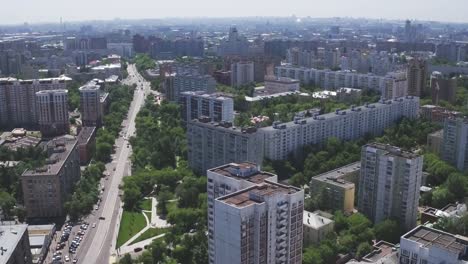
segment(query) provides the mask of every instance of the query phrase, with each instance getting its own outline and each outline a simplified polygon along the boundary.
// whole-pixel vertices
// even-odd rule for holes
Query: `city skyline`
[[[297,0],[291,1],[286,7],[282,2],[262,0],[253,2],[245,0],[226,3],[222,5],[213,0],[204,0],[193,2],[179,0],[171,1],[171,4],[154,4],[147,0],[136,0],[130,5],[123,0],[109,1],[95,1],[85,0],[81,1],[79,6],[71,8],[67,3],[56,0],[39,1],[23,0],[5,3],[10,10],[22,10],[22,12],[5,12],[0,19],[0,25],[9,25],[25,23],[42,23],[59,22],[61,17],[64,22],[72,22],[92,20],[108,20],[117,18],[124,19],[145,19],[178,17],[182,18],[225,17],[286,17],[294,15],[300,17],[324,18],[339,17],[400,20],[408,19],[462,23],[468,21],[463,11],[468,9],[468,2],[461,0],[453,0],[450,5],[434,0],[425,1],[421,0],[412,1],[394,0],[391,5],[382,0],[373,1],[369,0],[358,0],[354,1],[332,0],[324,2]],[[250,6],[246,10],[244,6]],[[307,5],[311,8],[303,8]],[[95,7],[90,10],[89,6]]]

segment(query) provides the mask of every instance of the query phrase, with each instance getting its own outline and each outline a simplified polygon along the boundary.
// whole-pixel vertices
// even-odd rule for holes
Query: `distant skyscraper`
[[[453,103],[455,100],[457,85],[457,80],[455,77],[451,78],[445,76],[439,72],[433,72],[430,79],[431,95],[433,104],[439,104],[441,100],[447,101],[448,102]]]
[[[102,123],[102,109],[100,101],[100,86],[98,85],[86,84],[88,85],[83,86],[79,88],[80,94],[80,109],[82,120],[83,126],[92,126],[99,127]]]
[[[418,213],[418,206],[422,175],[423,157],[419,155],[405,151],[393,146],[378,144],[374,143],[363,146],[361,154],[361,169],[359,183],[358,205],[359,211],[368,217],[373,223],[378,223],[386,219],[393,218],[398,219],[401,226],[408,230],[415,227]]]
[[[304,192],[300,189],[276,183],[277,175],[260,171],[256,164],[246,163],[230,164],[208,170],[208,230],[209,264],[218,264],[259,263],[271,264],[275,263],[296,264],[302,263],[302,256]]]
[[[249,43],[246,37],[239,35],[238,31],[236,27],[231,27],[229,33],[228,38],[222,41],[219,47],[218,55],[223,56],[244,56],[248,55]]]
[[[64,134],[68,134],[69,130],[68,102],[68,90],[46,90],[44,91],[40,91],[36,93],[37,110],[38,122],[41,132],[43,136],[48,137],[56,136]]]
[[[408,95],[417,96],[421,96],[422,93],[426,91],[426,70],[427,66],[425,60],[421,59],[414,58],[409,60],[408,65],[407,71],[408,89]]]
[[[238,63],[233,63],[231,66],[231,86],[236,87],[237,87],[248,84],[254,82],[254,63],[252,62],[236,62]]]

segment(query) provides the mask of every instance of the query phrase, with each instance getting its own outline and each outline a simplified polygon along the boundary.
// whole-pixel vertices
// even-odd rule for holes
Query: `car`
[[[78,261],[77,257],[76,259],[75,257],[73,260],[73,263],[77,263]]]
[[[93,223],[92,226],[92,228],[95,228],[96,227],[96,223]]]
[[[99,216],[99,220],[105,220],[105,217],[101,216],[100,218]]]
[[[70,260],[69,256],[67,254],[64,259],[65,259],[65,262],[69,262]]]
[[[134,250],[135,253],[139,252],[143,250],[141,247],[136,247]]]

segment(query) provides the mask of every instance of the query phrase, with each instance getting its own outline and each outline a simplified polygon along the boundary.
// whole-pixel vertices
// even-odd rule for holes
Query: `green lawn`
[[[143,199],[141,203],[140,204],[140,208],[143,210],[151,211],[152,201],[151,199]]]
[[[129,245],[131,245],[144,240],[154,237],[167,232],[169,231],[169,228],[151,228],[146,231],[140,236],[136,239]]]
[[[141,212],[134,212],[124,211],[122,217],[120,224],[119,232],[117,240],[117,244],[116,247],[118,248],[119,247],[140,231],[146,226],[146,221],[144,217]]]

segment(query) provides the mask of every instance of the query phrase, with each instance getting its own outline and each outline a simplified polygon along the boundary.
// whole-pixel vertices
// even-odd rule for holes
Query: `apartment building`
[[[97,131],[96,127],[82,127],[79,132],[77,139],[78,140],[77,147],[79,152],[80,162],[81,165],[87,165],[90,161],[93,156],[94,150],[95,152],[96,138],[96,131]]]
[[[383,99],[391,99],[408,95],[406,74],[401,72],[391,72],[384,76],[380,76],[369,73],[365,74],[349,71],[334,71],[327,69],[321,70],[312,68],[296,67],[289,65],[282,65],[275,68],[275,75],[278,77],[286,77],[296,79],[305,84],[313,84],[320,88],[328,90],[334,90],[345,87],[351,88],[375,90],[380,92]]]
[[[455,77],[449,78],[448,76],[444,76],[441,72],[434,71],[431,75],[430,80],[432,103],[436,104],[436,105],[440,103],[441,100],[446,101],[451,103],[455,102],[456,97],[457,83],[457,78]]]
[[[188,157],[189,166],[196,171],[201,172],[205,171],[210,168],[233,162],[241,162],[250,161],[261,165],[263,161],[263,141],[260,135],[255,128],[237,128],[232,126],[232,123],[228,122],[212,123],[209,118],[202,118],[199,120],[194,120],[187,123]]]
[[[237,263],[302,263],[302,250],[303,228],[302,224],[304,195],[303,191],[297,188],[276,183],[277,175],[260,171],[256,164],[248,163],[229,164],[208,170],[208,219],[209,263],[218,263],[222,264]]]
[[[173,79],[169,81],[166,81],[164,87],[165,87],[167,99],[174,102],[178,102],[180,94],[187,91],[203,91],[209,94],[216,92],[216,80],[212,76],[208,75],[203,75],[181,74],[173,74],[165,79]]]
[[[234,122],[234,103],[232,98],[221,93],[206,94],[205,92],[201,91],[197,91],[195,92],[185,92],[181,93],[179,99],[179,103],[181,106],[181,114],[182,120],[186,122],[194,119],[198,119],[202,117],[209,117],[211,121],[216,122],[226,121],[227,122]]]
[[[72,192],[72,187],[80,178],[80,164],[79,155],[77,147],[77,141],[73,136],[66,135],[49,141],[47,145],[47,150],[48,158],[44,166],[32,170],[28,170],[23,173],[21,177],[22,190],[24,195],[24,203],[26,210],[27,218],[47,218],[64,216],[64,205],[66,197]]]
[[[443,138],[441,150],[441,158],[454,166],[459,170],[464,171],[468,170],[468,156],[466,152],[468,141],[468,120],[464,118],[448,118],[445,120],[444,127]]]
[[[310,193],[311,197],[323,195],[323,200],[326,204],[320,205],[332,211],[341,210],[350,213],[354,211],[355,189],[355,184],[349,180],[351,179],[358,178],[360,171],[360,162],[356,162],[322,174],[321,174],[312,178],[310,182]]]
[[[271,127],[260,128],[259,132],[264,135],[264,151],[265,157],[274,160],[281,160],[286,159],[289,154],[299,150],[304,146],[312,144],[320,144],[326,142],[327,138],[334,137],[343,140],[351,140],[360,138],[367,134],[375,135],[379,135],[383,133],[385,129],[392,125],[403,117],[412,118],[416,118],[419,110],[419,97],[407,97],[384,101],[344,110],[338,110],[334,112],[302,119],[298,118],[291,122],[285,123],[274,123]]]
[[[39,79],[29,80],[24,80],[12,78],[0,78],[0,127],[20,127],[24,126],[29,127],[38,125],[38,115],[36,99],[36,93],[45,90],[65,90],[67,82],[71,81],[71,79],[64,76],[56,78]]]
[[[80,109],[82,121],[83,126],[91,126],[98,127],[102,125],[102,121],[103,115],[101,104],[101,99],[100,101],[101,95],[100,86],[96,84],[89,83],[79,88],[80,96]]]
[[[362,147],[361,156],[361,170],[359,182],[358,205],[359,211],[365,215],[376,224],[386,219],[393,218],[398,219],[401,226],[408,230],[414,228],[416,224],[418,209],[419,196],[422,178],[423,157],[417,154],[404,151],[394,146],[372,143]]]
[[[425,60],[413,58],[408,61],[407,73],[408,85],[408,95],[417,96],[421,96],[421,93],[426,91],[426,74],[427,66]]]
[[[28,233],[28,225],[24,224],[13,225],[3,224],[0,227],[0,239],[1,243],[0,252],[1,250],[0,259],[0,264],[32,264],[33,259],[32,257],[30,243]]]
[[[68,100],[68,90],[44,90],[36,93],[37,113],[39,127],[41,132],[44,137],[50,137],[68,134],[69,130]]]
[[[400,238],[400,250],[399,263],[403,264],[418,263],[424,264],[435,263],[464,264],[468,263],[468,238],[461,236],[452,234],[439,230],[425,226],[420,225],[407,233]]]
[[[255,81],[254,76],[254,63],[252,62],[236,62],[232,64],[231,65],[231,86],[234,87],[238,87],[244,85],[249,84]]]

